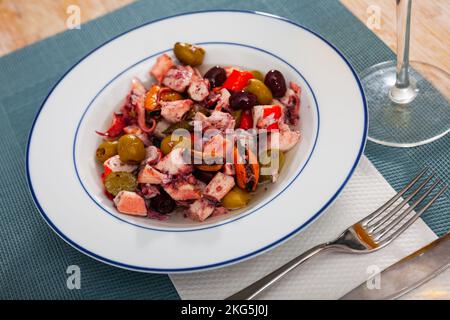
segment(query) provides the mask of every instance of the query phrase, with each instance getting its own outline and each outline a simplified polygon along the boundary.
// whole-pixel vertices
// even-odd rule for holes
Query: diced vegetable
[[[202,64],[206,53],[204,49],[200,47],[187,43],[183,43],[177,42],[175,45],[173,50],[175,55],[179,61],[185,64],[193,67],[198,66]]]
[[[253,75],[251,72],[247,71],[241,71],[234,69],[227,79],[223,85],[223,88],[227,89],[231,91],[238,91],[242,90],[246,87],[249,82],[249,80],[253,79]]]
[[[150,200],[150,207],[154,210],[162,214],[166,214],[170,213],[176,208],[176,204],[174,200],[163,190],[160,190],[160,194]]]
[[[179,146],[180,147],[189,147],[191,144],[190,139],[181,136],[175,137],[172,135],[168,135],[162,140],[160,148],[163,154],[166,155],[170,153],[178,144]]]
[[[132,173],[126,172],[112,172],[106,176],[105,181],[105,187],[106,191],[114,196],[116,196],[119,192],[124,191],[134,191],[138,185],[136,177]]]
[[[276,70],[272,70],[267,73],[267,74],[264,80],[265,85],[271,90],[273,97],[277,98],[281,98],[282,97],[286,94],[287,88],[285,79],[283,75],[280,71]]]
[[[159,92],[161,88],[157,85],[153,85],[150,89],[146,94],[145,101],[145,109],[148,111],[153,111],[157,110],[158,105],[157,104],[157,97]]]
[[[115,138],[119,136],[122,132],[126,125],[126,123],[125,118],[123,114],[119,114],[115,113],[113,115],[113,119],[109,129],[105,132],[104,133],[97,131],[96,131],[98,135],[104,136],[108,138]]]
[[[253,118],[252,114],[250,110],[247,110],[243,112],[240,120],[240,124],[239,127],[244,130],[247,130],[253,128]]]
[[[185,99],[184,98],[180,93],[173,91],[166,91],[162,93],[161,94],[160,99],[163,101],[167,102],[171,102],[181,100]]]
[[[251,199],[251,195],[247,192],[237,187],[234,187],[222,200],[222,205],[226,208],[232,210],[239,209],[245,207]]]
[[[255,106],[257,103],[257,97],[252,93],[241,90],[242,91],[233,92],[230,98],[229,102],[231,107],[235,110],[244,109],[244,110],[248,110]]]
[[[180,129],[184,129],[191,132],[193,131],[193,127],[190,125],[188,121],[183,120],[179,122],[171,125],[171,126],[164,131],[164,134],[168,134],[166,135],[172,134],[175,130]]]
[[[96,157],[99,162],[103,164],[105,161],[114,156],[118,154],[117,148],[118,142],[116,141],[104,141],[104,142],[100,144],[96,151]]]
[[[262,81],[256,79],[252,79],[250,80],[249,80],[248,84],[245,88],[246,91],[251,93],[255,95],[257,98],[258,103],[262,105],[267,105],[272,103],[273,98],[272,94],[270,90]]]
[[[204,78],[208,80],[212,89],[218,87],[222,86],[225,82],[227,78],[226,72],[225,69],[224,69],[219,66],[216,66],[212,68],[205,74]]]
[[[118,142],[118,153],[120,157],[121,161],[126,163],[137,164],[144,160],[146,153],[145,147],[143,142],[137,136],[130,134],[128,134],[121,137]]]
[[[265,78],[264,77],[263,73],[258,70],[253,70],[251,71],[255,79],[262,81],[264,81]]]

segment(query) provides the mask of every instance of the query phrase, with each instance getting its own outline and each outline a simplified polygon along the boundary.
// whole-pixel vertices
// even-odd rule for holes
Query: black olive
[[[211,88],[222,86],[225,82],[227,78],[226,72],[225,69],[224,69],[219,66],[216,66],[212,68],[205,74],[204,78],[209,80],[209,81]]]
[[[207,184],[214,178],[215,174],[215,172],[210,172],[198,170],[195,170],[193,174],[195,178]]]
[[[250,109],[256,105],[257,103],[257,96],[252,93],[244,91],[236,91],[238,92],[233,92],[230,98],[230,105],[233,109],[237,110],[242,109],[246,110]]]
[[[267,73],[264,83],[271,90],[273,97],[278,98],[280,98],[284,96],[287,90],[286,82],[284,77],[282,73],[280,71],[276,70],[272,70]]]
[[[174,200],[163,190],[161,188],[160,193],[160,194],[150,200],[150,207],[154,210],[162,214],[167,214],[172,212],[176,208],[176,204]]]
[[[159,138],[153,135],[151,137],[151,141],[154,146],[158,148],[162,147],[161,146],[162,139]]]

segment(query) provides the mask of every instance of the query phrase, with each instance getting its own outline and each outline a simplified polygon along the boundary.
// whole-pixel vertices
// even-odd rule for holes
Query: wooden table
[[[132,2],[134,0],[41,0],[37,1],[27,0],[0,0],[0,56],[57,33],[66,30],[67,11],[68,5],[78,5],[81,9],[82,22],[88,21]],[[413,59],[435,64],[450,73],[450,0],[414,0],[413,25],[411,44],[411,57]],[[341,0],[342,3],[362,21],[366,23],[373,12],[379,11],[381,15],[380,28],[372,30],[394,51],[396,47],[395,18],[395,0]]]

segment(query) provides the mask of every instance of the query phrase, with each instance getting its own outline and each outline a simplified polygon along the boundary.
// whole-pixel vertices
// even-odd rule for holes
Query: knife
[[[342,297],[341,300],[364,300],[387,299],[396,299],[400,297],[432,279],[442,272],[450,266],[450,232],[429,244],[384,270],[379,274],[380,278],[380,284],[379,288],[369,288],[366,281]]]

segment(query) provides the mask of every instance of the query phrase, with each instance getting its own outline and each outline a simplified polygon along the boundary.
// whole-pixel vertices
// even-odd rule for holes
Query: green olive
[[[267,170],[273,166],[274,168],[278,167],[278,173],[280,173],[285,163],[285,156],[283,152],[277,149],[272,150],[268,149],[267,152],[263,152],[259,155],[260,171],[260,182],[266,182],[272,180],[272,175],[265,172],[264,173],[264,169]]]
[[[113,172],[108,174],[105,180],[105,188],[107,192],[115,196],[121,191],[133,191],[137,188],[138,184],[136,177],[132,173],[126,172]]]
[[[122,162],[133,164],[140,163],[145,158],[146,154],[144,143],[136,136],[131,134],[128,134],[121,137],[118,142],[118,153]]]
[[[251,197],[250,193],[247,192],[237,187],[235,187],[222,199],[222,203],[224,207],[231,210],[245,207],[248,203],[250,201]]]
[[[273,99],[272,93],[271,92],[269,88],[261,81],[257,79],[250,79],[247,86],[245,89],[246,91],[254,94],[257,98],[259,104],[263,105],[267,105],[271,103]]]
[[[176,146],[187,148],[190,146],[191,142],[185,140],[189,140],[187,138],[182,136],[178,136],[168,135],[162,140],[160,150],[161,148],[162,153],[165,155],[169,154]]]
[[[198,105],[194,105],[194,107],[193,107],[189,110],[184,118],[186,119],[184,120],[193,120],[196,114],[200,112],[206,116],[210,116],[211,114],[211,110],[203,106]]]
[[[184,99],[182,95],[180,93],[172,91],[170,91],[162,93],[160,99],[163,101],[167,102],[171,102],[175,101],[182,100]]]
[[[116,141],[104,141],[104,142],[100,144],[96,151],[96,156],[97,160],[101,163],[103,163],[110,158],[118,154],[117,148],[118,142]]]
[[[264,74],[261,72],[257,70],[252,70],[251,73],[252,73],[254,78],[263,82],[264,82],[265,78]]]
[[[190,125],[188,121],[184,120],[183,120],[179,122],[171,125],[162,133],[170,135],[171,134],[176,130],[179,129],[184,129],[190,132],[194,131],[193,130],[193,127]]]
[[[194,66],[192,67],[198,66],[202,64],[206,53],[204,49],[200,47],[192,45],[193,44],[183,43],[177,42],[175,45],[173,50],[175,55],[179,61],[187,65]]]

